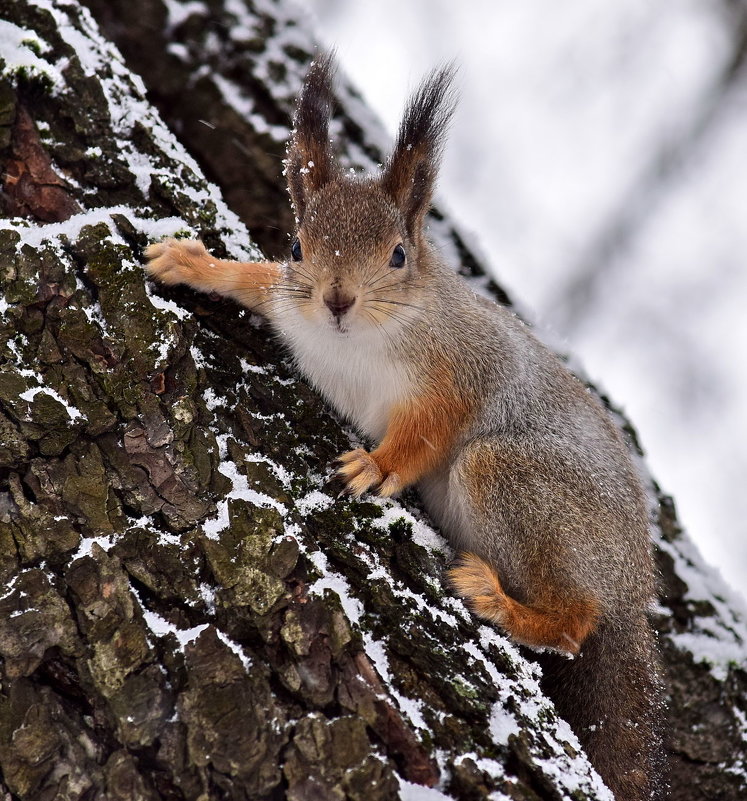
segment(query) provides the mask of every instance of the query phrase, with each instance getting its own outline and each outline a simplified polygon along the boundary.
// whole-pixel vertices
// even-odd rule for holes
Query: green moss
[[[38,279],[41,261],[38,249],[23,244],[20,252],[21,258],[16,255],[15,246],[13,249],[2,247],[3,252],[11,251],[8,254],[11,267],[5,271],[9,278],[4,283],[3,290],[7,302],[24,306],[29,306],[37,299]],[[6,242],[19,241],[20,237],[16,232],[5,232],[7,237]]]
[[[67,657],[80,655],[81,649],[76,626],[71,617],[69,606],[43,571],[39,569],[29,569],[18,574],[13,585],[0,601],[0,657],[3,662],[4,681],[31,675],[45,659],[48,650],[54,648]]]
[[[469,699],[475,699],[479,697],[479,693],[474,685],[465,681],[459,676],[455,676],[450,679],[450,684],[461,697]]]
[[[224,607],[247,606],[257,615],[264,616],[288,593],[285,583],[267,571],[272,539],[282,528],[282,520],[275,510],[258,509],[239,501],[229,501],[230,526],[222,532],[219,543],[202,536],[200,543],[214,576],[223,589],[219,594],[219,600]]]
[[[4,780],[13,794],[20,798],[28,798],[37,791],[50,764],[64,744],[63,734],[55,727],[49,711],[30,684],[15,682],[8,693],[0,697],[0,740],[3,746],[4,762],[10,762],[11,770],[4,769]]]
[[[7,467],[13,468],[18,467],[25,462],[29,454],[29,445],[25,438],[16,426],[4,415],[0,413],[0,468]]]
[[[252,461],[248,459],[243,459],[243,465],[249,487],[259,492],[270,496],[286,506],[292,505],[293,501],[282,483],[266,463]],[[238,458],[242,460],[242,455],[238,453]]]
[[[115,527],[114,520],[122,515],[115,495],[111,489],[100,450],[93,443],[81,448],[78,455],[71,452],[59,466],[58,471],[62,489],[61,495],[62,500],[67,506],[85,519],[89,527],[98,533],[114,531]]]
[[[98,299],[107,328],[107,336],[121,353],[123,358],[118,374],[125,383],[119,387],[114,384],[105,388],[134,404],[137,400],[124,390],[138,380],[148,380],[156,372],[158,351],[152,347],[153,343],[170,342],[173,350],[183,349],[181,328],[176,325],[172,314],[155,308],[148,299],[142,273],[127,266],[133,256],[126,246],[112,242],[108,224],[101,223],[95,226],[84,226],[75,244],[76,251],[85,262],[86,276],[98,289]]]
[[[330,619],[329,638],[329,644],[332,652],[335,657],[339,657],[353,641],[354,637],[348,621],[347,617],[342,610],[336,610],[332,612]]]
[[[13,416],[18,419],[24,416],[24,406],[27,406],[28,402],[20,399],[20,395],[25,392],[30,388],[30,381],[25,377],[20,375],[19,371],[8,365],[0,366],[0,402],[13,413]]]
[[[0,152],[10,145],[12,136],[12,127],[16,114],[16,100],[15,93],[7,80],[0,79]]]
[[[172,422],[172,428],[175,439],[184,439],[186,435],[193,430],[193,425],[197,416],[197,410],[194,402],[190,396],[186,394],[176,398],[174,403],[169,405],[168,411]]]
[[[275,508],[256,507],[242,500],[230,500],[228,506],[230,525],[228,529],[222,533],[221,542],[231,542],[237,544],[239,561],[246,563],[256,563],[261,562],[266,565],[273,540],[284,531],[283,518]]]
[[[65,556],[79,548],[81,538],[69,519],[56,517],[51,514],[43,507],[37,504],[33,504],[26,500],[20,487],[14,477],[11,481],[11,488],[17,511],[7,528],[12,537],[14,548],[6,553],[11,554],[17,549],[21,564],[31,565],[45,558],[53,566],[64,562]]]
[[[117,627],[108,638],[103,637],[95,639],[92,645],[92,653],[87,662],[97,689],[106,697],[111,696],[122,687],[127,677],[139,668],[150,656],[149,648],[142,623],[138,621],[129,621]]]
[[[193,543],[194,532],[182,534],[181,543],[163,542],[159,533],[150,529],[136,527],[128,530],[110,552],[120,559],[125,570],[148,590],[153,601],[157,605],[160,599],[167,607],[173,598],[180,598],[197,607],[202,606],[203,599],[198,586],[199,578],[195,563],[199,563],[197,547]]]
[[[313,786],[326,799],[344,801],[392,801],[399,797],[398,784],[388,763],[381,760],[373,750],[364,722],[355,716],[344,716],[330,721],[320,714],[311,713],[297,721],[283,771],[289,786],[289,796],[295,798],[304,787]]]
[[[9,69],[6,62],[0,57],[0,73],[13,79],[16,84],[27,84],[45,92],[49,92],[53,91],[55,87],[55,83],[52,77],[46,72],[36,67],[27,65],[18,65],[11,69]]]
[[[280,630],[280,634],[281,638],[293,653],[298,656],[308,656],[311,642],[310,638],[301,625],[298,614],[294,610],[290,610],[285,615],[284,622]]]

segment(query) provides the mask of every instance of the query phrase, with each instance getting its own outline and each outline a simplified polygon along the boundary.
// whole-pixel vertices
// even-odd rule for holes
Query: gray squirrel
[[[298,367],[329,403],[377,445],[371,452],[358,448],[339,457],[337,474],[348,494],[389,496],[414,483],[432,517],[461,555],[449,572],[449,582],[475,614],[497,625],[516,642],[542,650],[543,686],[578,735],[596,769],[620,801],[658,798],[662,792],[661,699],[659,659],[647,612],[656,590],[645,495],[624,443],[601,403],[510,311],[474,294],[428,241],[424,229],[448,124],[454,110],[453,67],[431,72],[408,101],[393,151],[379,175],[363,177],[346,174],[333,157],[328,137],[334,67],[331,54],[313,62],[298,100],[285,170],[298,226],[287,263],[243,263],[212,258],[200,241],[169,240],[149,246],[147,272],[158,281],[220,294],[266,316],[285,342]]]

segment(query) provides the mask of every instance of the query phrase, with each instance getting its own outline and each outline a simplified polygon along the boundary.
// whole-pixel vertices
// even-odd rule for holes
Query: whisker
[[[303,292],[311,294],[312,288],[303,286],[275,284],[259,285],[255,282],[237,282],[231,285],[231,289],[250,289],[270,291]]]
[[[288,285],[273,285],[270,290],[277,292],[294,293],[299,294],[299,293],[311,295],[313,290],[309,287],[298,286]]]
[[[419,283],[409,283],[405,284],[400,281],[393,281],[393,282],[379,286],[369,285],[366,288],[367,291],[376,291],[378,292],[383,291],[392,287],[398,287],[404,290],[406,288],[421,288],[424,286]]]
[[[268,301],[288,303],[306,303],[311,302],[312,298],[308,295],[282,294],[277,294],[268,298]]]
[[[284,308],[295,307],[304,305],[308,305],[313,301],[308,297],[302,296],[298,297],[292,296],[288,296],[272,297],[272,296],[256,303],[253,307],[258,309],[271,304],[277,308]]]
[[[299,298],[281,298],[277,299],[271,299],[266,302],[275,309],[280,309],[295,308],[304,306],[308,306],[311,302],[309,299]]]
[[[305,301],[299,302],[289,302],[274,304],[272,306],[273,311],[279,313],[284,313],[290,310],[297,310],[305,307],[309,305],[309,303]],[[263,313],[261,310],[259,313]]]
[[[424,311],[424,307],[416,304],[408,303],[401,301],[390,300],[383,298],[376,297],[374,298],[369,298],[370,302],[375,302],[407,307],[416,309],[420,311]]]
[[[286,265],[286,269],[290,272],[296,275],[299,275],[311,284],[314,284],[314,279],[307,271],[303,270],[300,267],[288,265]]]
[[[364,282],[369,286],[373,286],[380,281],[387,277],[389,273],[389,269],[388,265],[383,265],[374,270],[371,274],[366,274],[364,277]],[[373,279],[380,274],[378,273],[383,273],[374,281]]]
[[[382,322],[377,319],[370,310],[364,310],[365,314],[372,320],[375,325],[377,330],[390,345],[394,348],[394,342],[393,338],[390,333],[385,327]]]
[[[392,319],[399,322],[405,323],[409,322],[408,318],[400,312],[396,310],[385,308],[386,307],[375,306],[376,311],[381,314],[383,314]]]

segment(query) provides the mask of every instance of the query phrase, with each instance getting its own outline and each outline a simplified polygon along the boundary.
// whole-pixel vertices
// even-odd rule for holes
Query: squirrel
[[[429,73],[408,101],[393,151],[378,175],[360,177],[341,170],[327,139],[333,97],[334,57],[329,53],[313,61],[298,99],[284,168],[297,226],[287,262],[244,263],[212,258],[201,242],[168,239],[147,248],[147,273],[165,285],[180,284],[233,299],[268,318],[290,350],[298,368],[338,412],[378,445],[370,452],[359,447],[339,457],[336,474],[348,494],[389,496],[416,484],[428,512],[461,555],[449,572],[450,584],[478,616],[497,625],[516,642],[540,650],[544,688],[578,736],[598,772],[620,801],[656,798],[661,791],[662,746],[658,723],[662,708],[659,657],[646,612],[654,596],[655,580],[645,495],[623,439],[599,400],[507,309],[473,293],[428,240],[425,229],[446,132],[455,107],[452,65]]]

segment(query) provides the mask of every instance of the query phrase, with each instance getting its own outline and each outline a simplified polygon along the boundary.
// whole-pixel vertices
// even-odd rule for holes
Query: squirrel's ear
[[[449,64],[439,70],[435,70],[425,78],[407,104],[392,155],[385,166],[381,184],[403,213],[409,234],[413,235],[419,228],[429,207],[438,170],[442,148],[450,119],[455,109],[455,97],[452,85],[456,70],[454,64]]]
[[[331,180],[336,171],[329,145],[328,132],[332,100],[332,86],[335,70],[334,53],[330,52],[317,57],[311,64],[298,100],[293,120],[293,132],[288,146],[285,168],[289,191],[296,216],[300,222],[303,218],[309,195]]]

